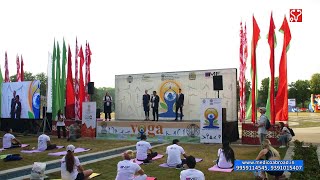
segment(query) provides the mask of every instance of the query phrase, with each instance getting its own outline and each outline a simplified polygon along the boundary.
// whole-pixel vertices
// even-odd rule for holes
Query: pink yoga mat
[[[227,169],[222,169],[220,168],[216,165],[215,165],[207,170],[212,171],[225,172],[232,172],[233,170],[233,168]]]
[[[147,180],[156,180],[158,178],[154,177],[147,177]]]
[[[28,144],[21,144],[21,148],[28,147],[30,145]],[[1,147],[0,152],[4,150],[7,150],[3,148],[2,149]]]
[[[159,165],[161,167],[174,168],[176,167],[174,166],[172,167],[167,165],[167,163],[164,163]],[[195,158],[196,160],[196,162],[200,162],[204,159],[199,158]]]
[[[44,152],[37,149],[34,150],[23,150],[20,152],[25,153],[29,153],[27,154],[35,153]],[[64,146],[57,146],[56,149],[60,149],[65,147]]]
[[[67,151],[62,151],[62,152],[48,153],[48,155],[55,156],[62,156],[67,154]],[[74,151],[74,153],[86,152],[87,151],[92,150],[90,149],[80,148],[76,148]]]
[[[153,158],[151,159],[154,160],[160,159],[165,156],[161,154],[159,154]],[[135,163],[139,165],[143,164],[143,161],[138,161],[136,158],[135,161]],[[132,163],[134,160],[132,159],[131,160]]]

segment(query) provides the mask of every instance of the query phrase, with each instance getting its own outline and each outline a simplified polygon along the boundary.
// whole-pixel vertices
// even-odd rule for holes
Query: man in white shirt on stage
[[[152,151],[152,147],[150,143],[146,141],[147,139],[146,135],[142,134],[144,135],[141,135],[141,139],[140,141],[136,143],[136,151],[137,149],[136,159],[139,161],[143,161],[145,163],[149,163],[152,159],[154,157],[158,155],[158,153]],[[149,151],[150,153],[147,152]]]
[[[179,141],[178,139],[174,139],[172,145],[168,146],[166,149],[166,154],[168,155],[167,160],[167,165],[171,167],[182,168],[184,163],[186,163],[184,158],[182,161],[181,157],[181,153],[186,159],[187,156],[184,150],[181,146],[178,145]]]
[[[50,137],[48,135],[44,134],[43,134],[39,136],[38,139],[38,150],[41,151],[49,150],[54,149],[56,148],[56,144],[51,144],[50,139]]]
[[[186,159],[186,163],[189,169],[188,169],[181,171],[180,176],[180,180],[188,180],[192,179],[199,180],[205,180],[205,176],[204,176],[203,172],[199,171],[200,170],[195,169],[196,161],[194,157],[192,156],[188,156]]]

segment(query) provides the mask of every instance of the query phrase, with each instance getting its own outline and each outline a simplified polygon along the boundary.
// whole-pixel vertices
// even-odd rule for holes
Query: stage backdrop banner
[[[221,99],[215,98],[203,98],[202,100],[201,98],[200,115],[200,142],[203,143],[222,143],[222,112]]]
[[[82,136],[87,137],[95,137],[96,133],[96,102],[83,102],[82,105],[82,125],[81,132]]]
[[[219,69],[187,71],[173,72],[153,73],[138,74],[118,75],[115,76],[115,116],[116,120],[142,120],[145,118],[144,111],[142,104],[142,97],[145,91],[148,90],[148,94],[152,95],[152,91],[156,91],[159,98],[159,121],[164,120],[174,120],[176,116],[175,103],[179,89],[182,89],[182,93],[184,94],[183,119],[185,121],[199,121],[200,116],[199,111],[201,104],[201,98],[220,98],[222,107],[226,109],[226,121],[230,122],[234,122],[238,121],[237,110],[237,84],[237,69],[233,68],[228,69]],[[222,81],[216,81],[215,84],[221,84],[224,89],[219,91],[219,97],[218,96],[218,91],[214,89],[213,76],[218,76],[222,76]],[[152,115],[149,116],[152,120]]]
[[[2,86],[2,90],[1,94],[2,98],[1,105],[1,118],[10,118],[11,106],[11,101],[13,97],[13,92],[16,91],[16,95],[19,95],[19,97],[21,104],[21,118],[24,119],[39,119],[40,117],[40,83],[39,79],[34,81],[13,82],[3,83]]]
[[[296,99],[288,99],[288,111],[291,112],[296,112],[297,111],[296,108]]]

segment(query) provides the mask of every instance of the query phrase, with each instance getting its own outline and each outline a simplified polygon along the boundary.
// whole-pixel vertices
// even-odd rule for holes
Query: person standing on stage
[[[151,99],[151,104],[153,116],[153,121],[156,121],[154,120],[158,121],[159,117],[159,110],[158,112],[159,104],[159,100],[160,100],[158,95],[157,95],[156,91],[153,91],[153,95]]]
[[[64,115],[61,111],[62,110],[58,110],[58,115],[57,113],[58,120],[56,124],[57,128],[57,132],[58,138],[61,138],[60,132],[62,128],[63,131],[63,137],[66,138],[66,131],[65,124],[64,120],[66,119]]]
[[[15,105],[16,103],[15,107],[16,105],[15,110],[16,119],[20,119],[21,117],[21,109],[22,111],[21,107],[21,103],[19,98],[19,94],[18,96],[17,94],[15,99],[16,101]]]
[[[180,120],[182,121],[183,114],[184,98],[184,94],[181,93],[181,89],[179,89],[179,93],[177,94],[176,101],[176,116],[175,120],[179,119],[178,118],[178,111],[180,108]]]
[[[13,98],[11,100],[11,108],[10,115],[11,119],[15,119],[15,112],[16,108],[15,110],[16,106],[16,91],[13,91]]]
[[[149,120],[150,103],[150,95],[148,94],[148,90],[145,90],[145,94],[144,94],[142,99],[143,103],[143,106],[145,114],[145,120]]]
[[[106,94],[104,98],[104,107],[105,119],[107,120],[111,120],[111,115],[112,99],[112,95],[111,97],[107,91]]]

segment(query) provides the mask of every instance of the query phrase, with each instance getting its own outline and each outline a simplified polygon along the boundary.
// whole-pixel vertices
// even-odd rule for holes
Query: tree
[[[270,78],[268,77],[266,78],[264,78],[261,82],[261,86],[259,90],[259,95],[258,102],[259,106],[266,106],[267,101],[268,97],[269,89]],[[275,78],[275,87],[274,92],[275,92],[274,96],[276,97],[277,92],[278,88],[278,79],[280,78],[276,77]]]
[[[311,93],[314,94],[320,94],[320,73],[315,73],[317,74],[313,74],[310,81],[310,85]]]
[[[43,73],[40,73],[35,75],[35,79],[40,81],[41,85],[40,83],[40,93],[42,96],[46,96],[47,95],[46,91],[47,93],[47,78],[48,78],[45,73],[41,72]]]
[[[35,76],[30,72],[24,71],[24,81],[31,81],[35,80]],[[17,75],[16,74],[11,76],[10,77],[10,81],[13,82],[17,82]]]
[[[304,108],[305,107],[305,103],[306,101],[308,102],[310,98],[311,91],[310,90],[310,82],[307,80],[297,80],[296,82],[292,82],[289,86],[289,95],[288,93],[289,98],[295,98],[296,100],[297,105],[301,104],[299,105]]]

